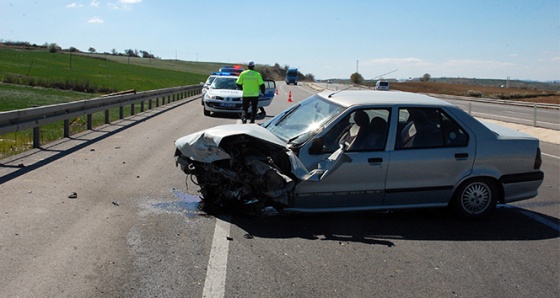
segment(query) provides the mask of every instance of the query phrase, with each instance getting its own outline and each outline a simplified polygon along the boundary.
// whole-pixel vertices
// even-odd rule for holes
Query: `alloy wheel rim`
[[[463,193],[462,197],[461,202],[465,210],[473,214],[477,214],[482,212],[487,209],[490,204],[491,200],[491,194],[489,188],[486,184],[478,182],[472,184],[467,187]]]

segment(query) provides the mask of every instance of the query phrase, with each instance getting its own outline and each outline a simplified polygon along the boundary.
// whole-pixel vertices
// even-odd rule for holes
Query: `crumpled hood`
[[[221,147],[222,143],[226,143],[230,140],[233,141],[237,138],[243,136],[248,136],[254,139],[255,142],[262,141],[282,151],[288,156],[291,166],[291,171],[298,179],[308,181],[320,181],[329,175],[339,167],[343,162],[351,162],[351,158],[344,154],[343,147],[340,148],[327,158],[319,163],[315,169],[308,171],[304,165],[299,159],[294,152],[287,148],[287,144],[272,133],[261,126],[248,124],[232,124],[213,127],[180,138],[175,143],[176,148],[185,156],[195,161],[209,163],[220,160],[231,159],[231,156]]]
[[[281,140],[269,131],[258,125],[228,124],[230,125],[222,125],[210,128],[182,137],[175,142],[175,145],[183,155],[193,160],[210,163],[217,160],[227,159],[231,158],[229,154],[224,151],[220,146],[221,142],[226,138],[233,138],[240,135],[246,135],[275,145],[282,149],[286,149],[286,143]]]

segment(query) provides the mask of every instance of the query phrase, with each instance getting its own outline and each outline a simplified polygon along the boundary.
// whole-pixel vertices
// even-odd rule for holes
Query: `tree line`
[[[74,47],[70,47],[67,49],[63,49],[56,43],[45,43],[41,45],[33,44],[28,42],[14,41],[1,41],[0,39],[0,44],[11,47],[28,48],[45,49],[52,53],[63,51],[70,52],[83,52],[78,49]],[[144,58],[159,58],[147,51],[134,49],[125,49],[122,53],[117,51],[116,49],[112,49],[111,53],[107,52],[101,53],[104,54],[118,56],[124,56]],[[87,52],[93,53],[98,53],[94,47],[90,47]]]

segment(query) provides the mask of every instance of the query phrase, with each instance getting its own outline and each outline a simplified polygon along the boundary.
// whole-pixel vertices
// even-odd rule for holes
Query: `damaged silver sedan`
[[[492,212],[498,202],[505,203],[535,197],[544,177],[540,169],[541,159],[538,139],[516,131],[480,122],[452,104],[424,95],[397,92],[343,91],[335,93],[320,93],[294,105],[262,125],[222,125],[191,134],[176,140],[176,164],[199,186],[204,205],[258,211],[270,206],[285,212],[327,212],[449,207],[465,218],[477,218],[486,216]]]

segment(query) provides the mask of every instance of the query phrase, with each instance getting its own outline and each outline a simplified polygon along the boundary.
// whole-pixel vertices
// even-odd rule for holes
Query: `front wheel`
[[[486,217],[494,210],[497,203],[497,199],[498,193],[496,183],[488,179],[474,179],[464,182],[458,189],[454,196],[452,204],[456,212],[461,218],[474,219]]]
[[[207,107],[203,107],[203,112],[204,116],[210,116],[210,111],[205,108]]]

